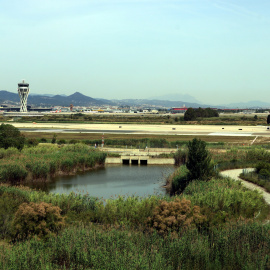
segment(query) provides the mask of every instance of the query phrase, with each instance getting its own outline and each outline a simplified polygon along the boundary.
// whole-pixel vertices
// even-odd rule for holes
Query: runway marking
[[[210,133],[207,135],[214,136],[253,136],[253,134],[251,133],[238,133],[230,132],[232,133],[227,133],[213,132],[215,133]]]

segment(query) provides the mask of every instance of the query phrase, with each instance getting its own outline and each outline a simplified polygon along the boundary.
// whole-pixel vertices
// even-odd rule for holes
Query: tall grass
[[[156,196],[152,196],[144,198],[142,198],[135,196],[131,197],[127,197],[119,196],[118,198],[106,200],[105,204],[99,204],[96,213],[97,213],[96,217],[98,222],[104,224],[112,224],[136,227],[144,226],[144,223],[148,217],[152,215],[153,210],[157,205],[160,200],[160,198]]]
[[[55,194],[39,191],[33,190],[27,187],[21,186],[12,186],[4,184],[0,184],[0,197],[4,194],[10,194],[17,198],[22,198],[24,202],[36,202],[34,203],[42,202],[51,203],[56,206],[59,206],[62,210],[62,214],[66,214],[70,211],[82,212],[90,210],[95,211],[96,207],[97,198],[86,195],[77,194],[73,193],[65,194]]]
[[[0,245],[0,268],[4,270],[11,269],[17,270],[32,269],[150,269],[248,269],[269,269],[270,239],[269,235],[270,225],[263,226],[255,223],[251,224],[240,223],[223,229],[215,229],[207,234],[201,234],[196,230],[190,230],[176,238],[163,238],[155,234],[144,234],[140,232],[112,230],[104,231],[91,227],[70,227],[66,229],[56,237],[51,237],[45,242],[34,239],[19,243],[7,248]]]
[[[269,208],[266,204],[262,195],[258,191],[254,191],[244,188],[239,181],[234,181],[230,179],[226,178],[227,179],[213,179],[209,182],[199,181],[194,181],[188,185],[184,191],[182,196],[192,201],[196,205],[210,209],[213,213],[217,213],[219,211],[227,213],[227,219],[233,218],[237,218],[241,216],[247,218],[254,218],[258,213],[263,212],[263,213],[268,212]]]

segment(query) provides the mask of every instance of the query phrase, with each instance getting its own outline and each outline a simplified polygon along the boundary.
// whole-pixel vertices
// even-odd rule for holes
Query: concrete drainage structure
[[[107,157],[105,163],[106,164],[123,164],[130,165],[128,164],[137,165],[173,165],[176,163],[175,162],[174,158],[158,158],[153,156],[143,155],[134,155],[130,154],[132,155],[122,155],[119,157]]]

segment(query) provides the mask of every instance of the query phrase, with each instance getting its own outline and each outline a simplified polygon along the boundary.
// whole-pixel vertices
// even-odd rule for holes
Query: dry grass
[[[238,136],[207,136],[185,135],[164,135],[142,134],[113,134],[107,133],[104,135],[105,139],[110,139],[165,139],[170,142],[179,140],[180,141],[189,141],[195,138],[199,138],[204,141],[214,143],[222,142],[226,143],[239,144],[250,144],[255,137],[253,136],[242,136],[244,137]],[[71,139],[80,140],[91,140],[102,139],[102,133],[57,133],[57,140],[63,139],[68,140],[73,140]],[[27,138],[37,138],[35,139],[45,138],[51,140],[54,133],[50,132],[44,132],[40,133],[34,132],[21,132]],[[270,142],[270,138],[259,138],[254,144],[262,144]]]

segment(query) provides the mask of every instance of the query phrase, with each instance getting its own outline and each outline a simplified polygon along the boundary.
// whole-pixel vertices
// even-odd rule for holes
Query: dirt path
[[[241,181],[243,185],[249,189],[253,190],[257,190],[261,192],[266,202],[270,205],[270,193],[266,192],[264,188],[261,187],[247,181],[240,179],[239,176],[242,173],[243,169],[235,169],[231,170],[228,170],[221,172],[222,177],[223,176],[232,178],[232,179]],[[252,171],[255,169],[249,168],[245,170]]]

